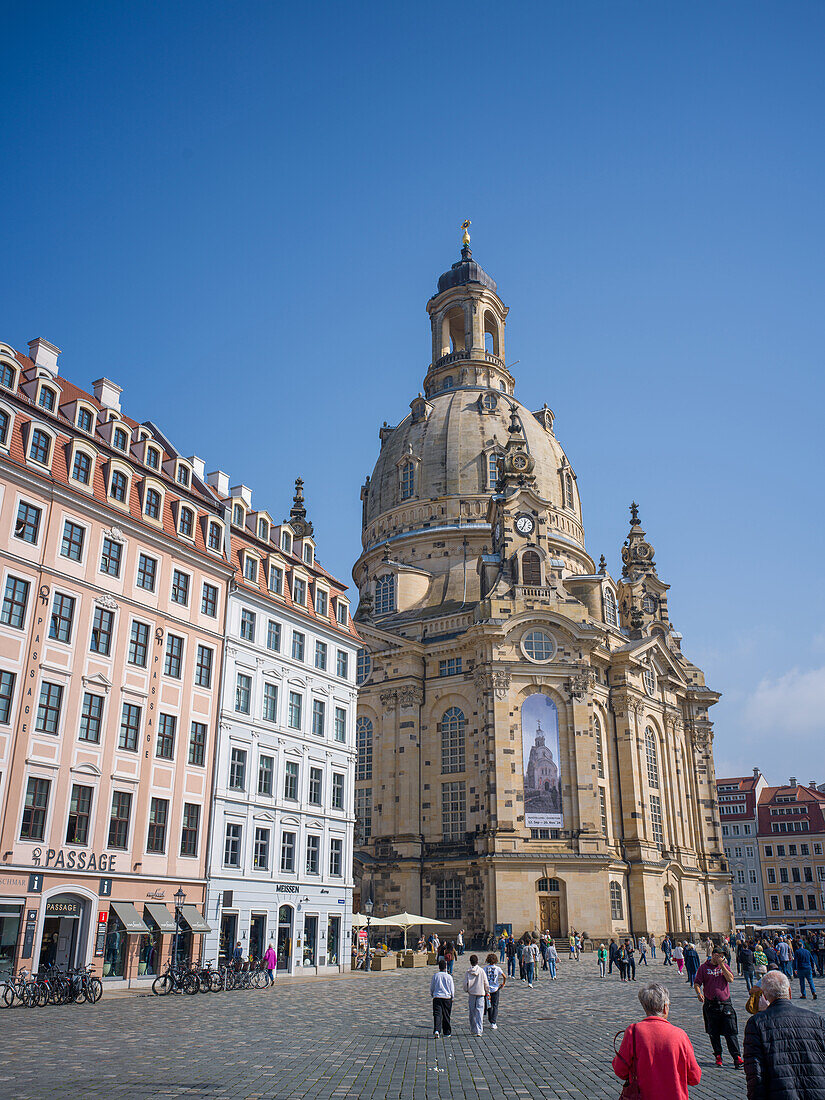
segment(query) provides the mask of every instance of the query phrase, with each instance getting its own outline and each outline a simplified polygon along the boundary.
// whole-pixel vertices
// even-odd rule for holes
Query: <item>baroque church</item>
[[[492,279],[473,258],[466,229],[461,257],[441,278],[427,306],[432,332],[432,359],[422,386],[399,425],[380,428],[380,457],[362,489],[362,552],[353,570],[360,596],[356,789],[356,885],[374,900],[376,915],[406,910],[443,920],[466,937],[506,928],[518,936],[529,928],[563,936],[575,929],[596,937],[730,929],[734,919],[716,799],[709,708],[720,698],[682,651],[682,638],[669,619],[667,593],[634,503],[618,580],[586,551],[579,480],[556,436],[552,409],[521,404],[505,355],[506,308]]]

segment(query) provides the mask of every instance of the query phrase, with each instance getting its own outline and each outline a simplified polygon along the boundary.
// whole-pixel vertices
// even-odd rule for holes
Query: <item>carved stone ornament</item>
[[[492,691],[497,699],[504,699],[508,694],[511,682],[511,675],[508,669],[496,669],[480,666],[475,669],[474,676],[474,683],[479,691],[488,692]]]
[[[398,700],[398,691],[393,689],[386,691],[380,693],[380,700],[385,709],[390,710],[394,708]]]
[[[566,685],[568,691],[572,699],[579,701],[584,699],[596,681],[596,674],[595,670],[589,667],[583,667],[567,680]]]
[[[121,543],[125,543],[126,539],[122,530],[118,526],[113,526],[109,529],[103,529],[103,535],[113,541]]]
[[[407,707],[407,708],[420,706],[423,702],[423,691],[417,686],[405,687],[398,692],[399,703],[402,708]]]
[[[118,606],[117,602],[110,594],[103,594],[95,598],[95,604],[109,610],[117,610]]]

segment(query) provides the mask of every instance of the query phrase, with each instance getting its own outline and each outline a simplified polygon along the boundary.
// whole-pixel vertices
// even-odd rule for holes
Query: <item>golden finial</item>
[[[470,245],[470,239],[469,228],[472,222],[468,219],[463,222],[461,227],[463,230],[462,244],[466,247]]]

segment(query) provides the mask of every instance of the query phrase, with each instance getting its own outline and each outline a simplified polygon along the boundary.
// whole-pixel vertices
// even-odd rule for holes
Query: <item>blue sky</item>
[[[0,297],[0,338],[20,348],[40,334],[63,348],[62,370],[80,384],[105,374],[121,384],[129,414],[157,420],[179,445],[254,488],[254,504],[285,516],[294,477],[302,474],[324,564],[346,579],[359,548],[359,486],[376,459],[380,423],[399,421],[420,386],[431,349],[425,303],[457,252],[461,220],[472,218],[474,255],[493,275],[508,306],[507,353],[524,403],[554,408],[557,432],[578,474],[590,552],[617,570],[630,499],[637,498],[686,650],[725,698],[715,709],[719,775],[761,766],[770,780],[825,778],[821,746],[824,694],[822,455],[825,147],[822,140],[824,7],[813,3],[672,3],[352,4],[199,3],[5,5],[1,191],[5,264]]]

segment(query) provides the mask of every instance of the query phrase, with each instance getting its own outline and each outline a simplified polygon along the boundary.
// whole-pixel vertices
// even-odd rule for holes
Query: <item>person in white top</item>
[[[493,1030],[497,1030],[497,1022],[499,998],[500,991],[506,983],[506,978],[498,963],[495,953],[490,953],[486,958],[486,963],[484,970],[489,986],[489,1006],[487,1010],[487,1016]]]
[[[478,964],[478,956],[474,954],[470,956],[470,968],[465,976],[464,989],[469,995],[469,1016],[471,1035],[480,1036],[483,1030],[483,1013],[486,995],[491,991],[485,971]]]
[[[446,960],[442,957],[438,962],[438,970],[432,977],[430,988],[430,993],[432,1000],[434,1035],[436,1039],[442,1032],[445,1037],[451,1036],[451,1011],[455,993],[454,981],[452,975],[448,973]]]
[[[676,962],[680,975],[683,971],[684,963],[684,949],[681,941],[678,941],[672,952],[672,959]]]

